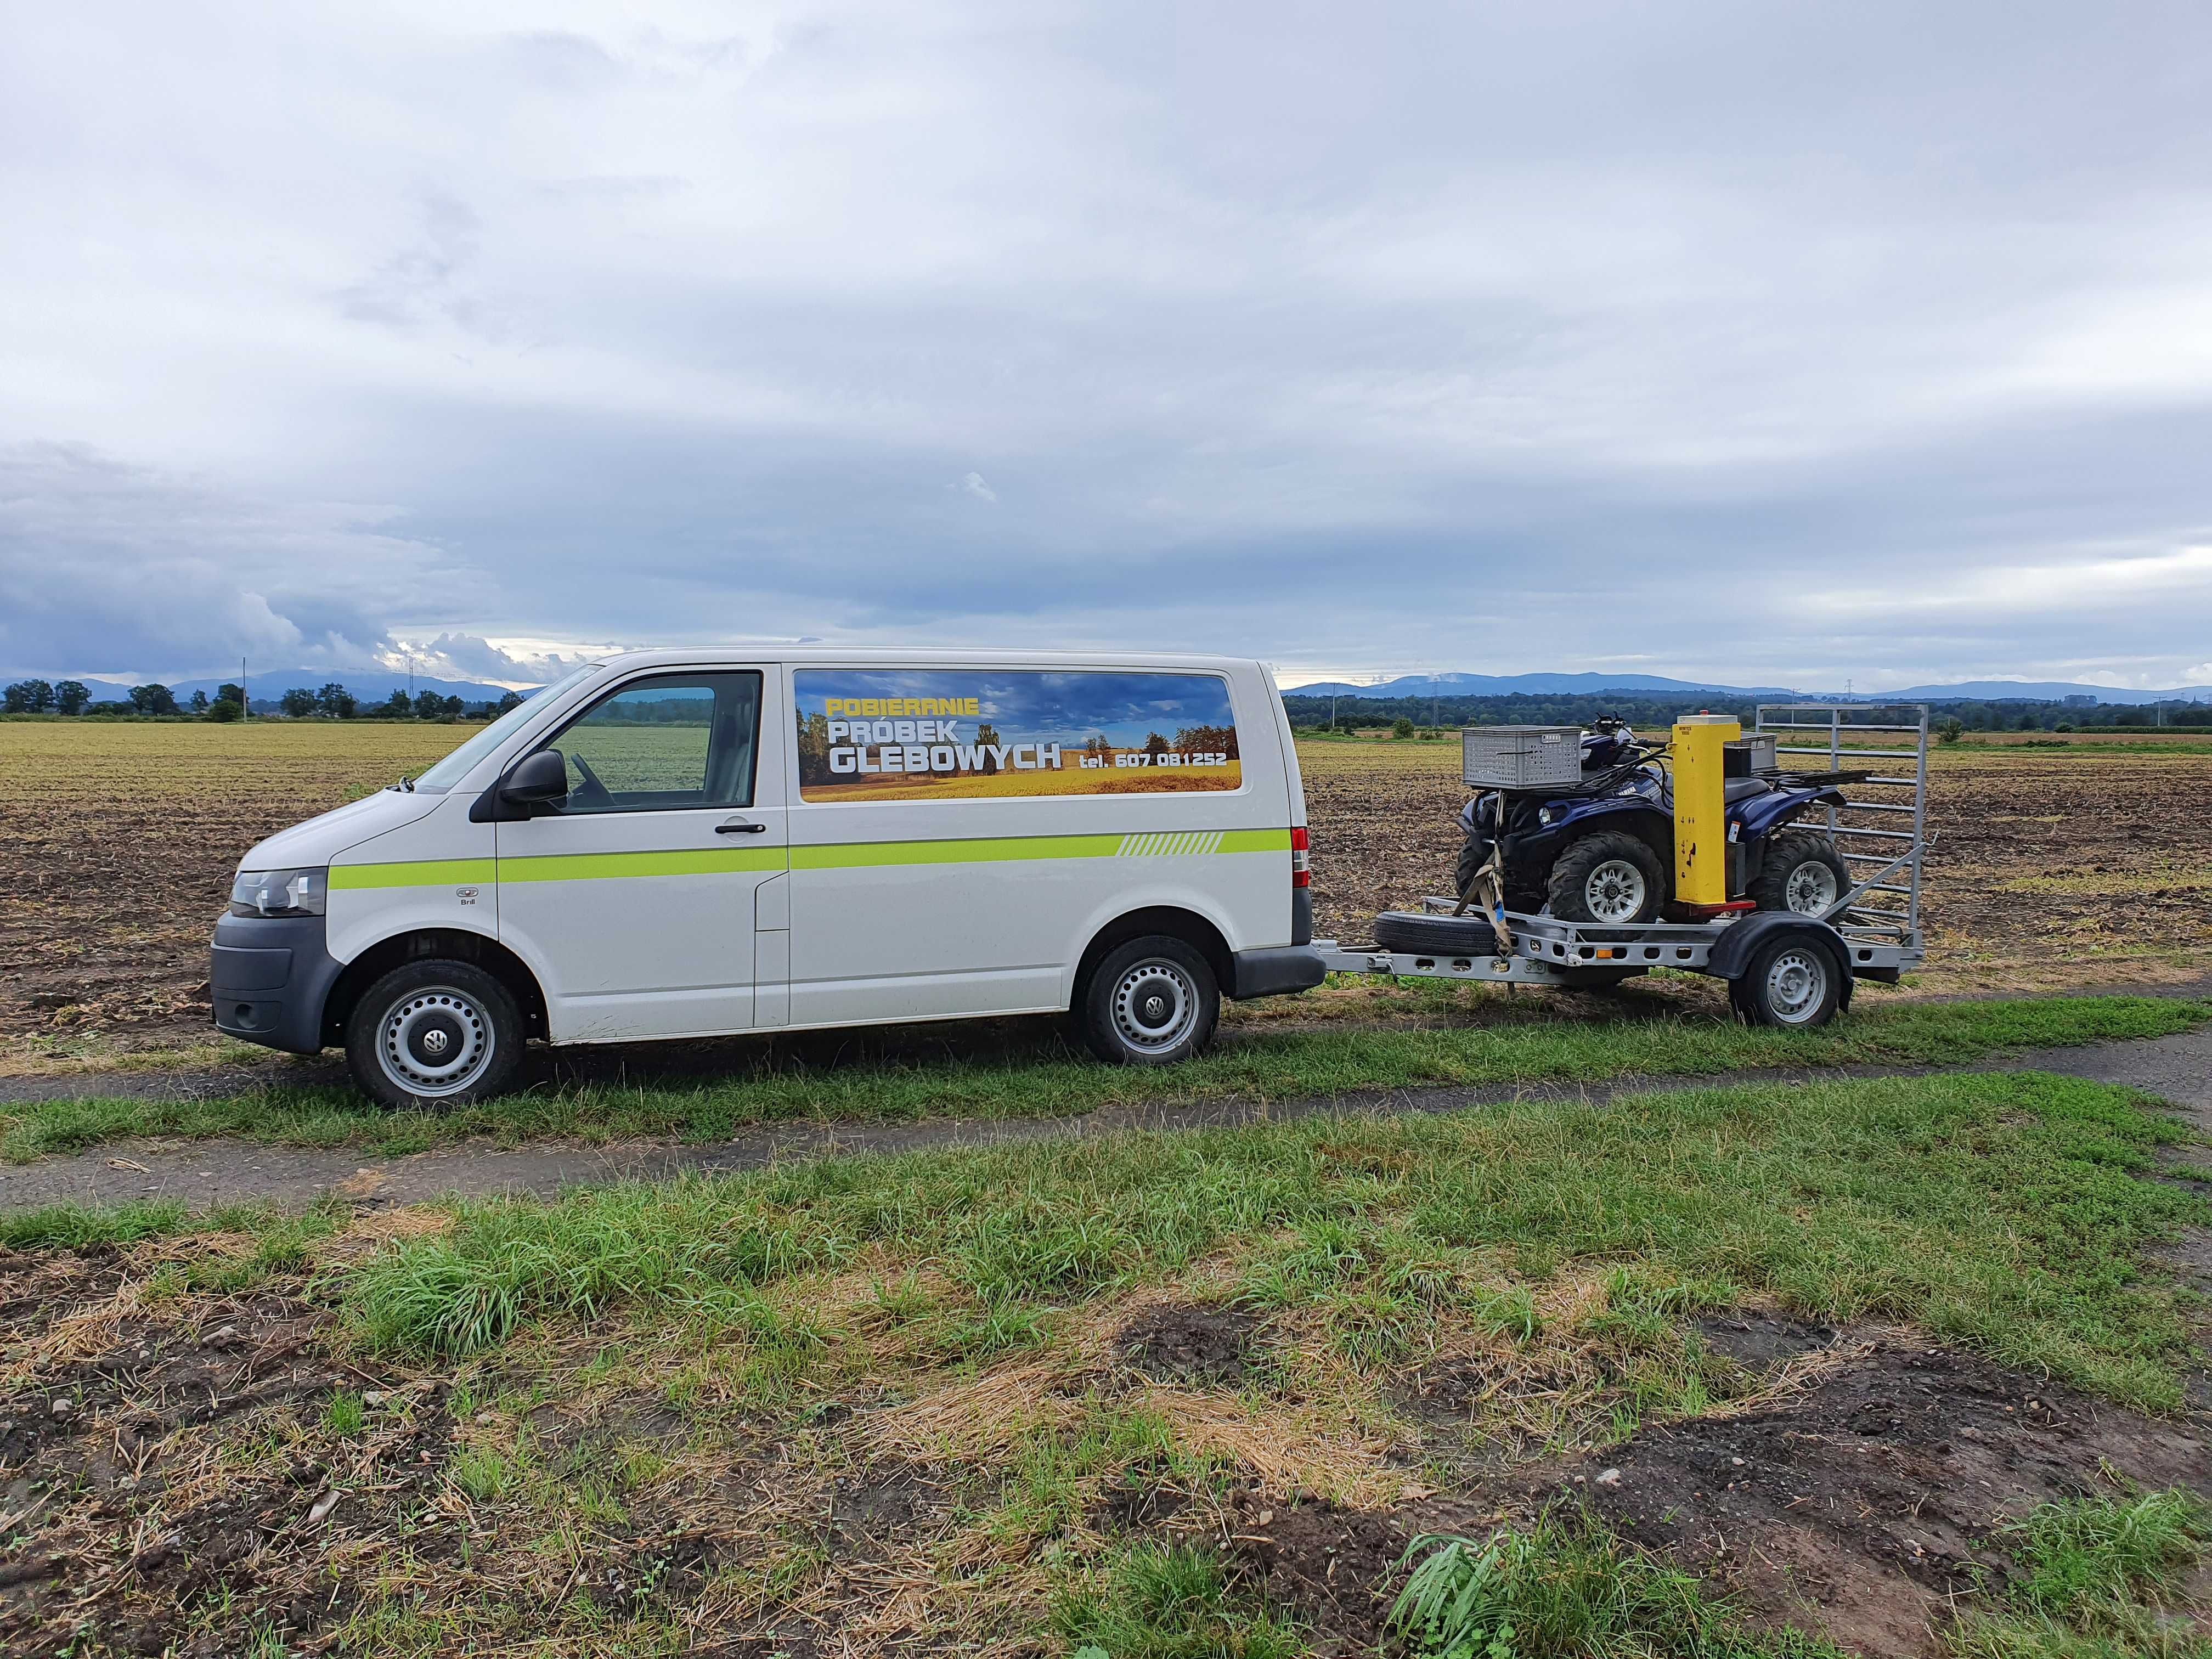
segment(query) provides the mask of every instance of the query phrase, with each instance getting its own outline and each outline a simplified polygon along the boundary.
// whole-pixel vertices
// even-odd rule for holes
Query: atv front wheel
[[[1666,899],[1659,859],[1650,848],[1637,836],[1620,832],[1598,832],[1575,842],[1556,859],[1547,884],[1549,908],[1554,917],[1571,921],[1617,926],[1644,923],[1656,918]]]
[[[1795,830],[1778,834],[1768,842],[1760,875],[1749,885],[1748,895],[1761,910],[1787,910],[1814,917],[1825,917],[1852,885],[1848,866],[1830,836],[1810,830]]]

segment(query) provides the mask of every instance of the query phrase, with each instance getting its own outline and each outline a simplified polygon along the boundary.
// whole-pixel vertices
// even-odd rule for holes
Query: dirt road
[[[738,1170],[836,1153],[890,1153],[1104,1133],[1132,1128],[1180,1130],[1331,1112],[1360,1115],[1450,1112],[1505,1101],[1579,1095],[1595,1099],[1661,1089],[1811,1079],[1816,1074],[1769,1072],[1706,1078],[1686,1086],[1680,1079],[1624,1078],[1605,1086],[1451,1088],[1260,1103],[1230,1100],[1164,1108],[1104,1111],[1063,1119],[787,1125],[750,1131],[719,1143],[686,1147],[650,1141],[586,1146],[542,1144],[508,1150],[477,1141],[395,1158],[379,1158],[357,1148],[302,1149],[228,1139],[175,1143],[111,1143],[82,1154],[0,1170],[0,1212],[70,1201],[90,1205],[158,1198],[180,1200],[194,1209],[246,1198],[301,1206],[331,1193],[374,1203],[417,1203],[442,1194],[551,1194],[574,1185]],[[1984,1069],[2039,1070],[2126,1085],[2167,1098],[2212,1136],[2212,1027],[2165,1039],[2027,1052]],[[1823,1077],[1914,1074],[1902,1068],[1820,1073]]]

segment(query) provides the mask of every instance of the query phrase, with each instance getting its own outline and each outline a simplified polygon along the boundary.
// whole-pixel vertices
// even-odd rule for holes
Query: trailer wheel
[[[1806,1029],[1825,1024],[1834,1017],[1843,996],[1844,969],[1830,951],[1807,937],[1786,934],[1756,948],[1741,976],[1729,981],[1730,1005],[1747,1023],[1785,1029]]]
[[[1212,1040],[1218,1018],[1219,990],[1213,971],[1200,951],[1181,939],[1162,935],[1133,939],[1106,955],[1093,971],[1081,997],[1083,1033],[1087,1044],[1097,1057],[1110,1063],[1152,1066],[1170,1064],[1200,1053]]]
[[[1751,884],[1747,894],[1761,910],[1787,910],[1817,917],[1825,916],[1852,884],[1848,866],[1831,837],[1814,830],[1798,830],[1778,834],[1768,842],[1759,877]]]
[[[1554,861],[1547,885],[1549,907],[1553,916],[1570,921],[1618,926],[1649,922],[1657,916],[1666,898],[1658,858],[1646,843],[1633,835],[1601,830],[1572,842]]]
[[[361,997],[347,1022],[345,1048],[350,1073],[362,1091],[391,1106],[442,1109],[491,1097],[503,1090],[521,1061],[524,1023],[514,997],[498,980],[473,964],[453,960],[426,959],[404,963],[378,978]]]

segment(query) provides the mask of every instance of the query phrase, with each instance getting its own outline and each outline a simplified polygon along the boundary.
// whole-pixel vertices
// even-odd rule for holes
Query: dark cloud
[[[200,669],[240,651],[433,655],[461,676],[534,681],[586,644],[796,635],[1210,647],[1329,671],[1620,665],[1810,684],[2009,674],[2165,683],[2212,678],[2212,480],[2203,465],[2212,368],[2212,20],[2199,8],[1862,7],[1827,13],[1743,4],[1435,9],[770,7],[733,28],[723,7],[565,12],[558,33],[519,4],[455,25],[435,9],[210,38],[157,7],[60,8],[11,21],[0,64],[0,153],[12,200],[0,394],[0,665]]]

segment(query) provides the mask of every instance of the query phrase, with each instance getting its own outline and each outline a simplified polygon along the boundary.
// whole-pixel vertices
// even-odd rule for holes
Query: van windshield
[[[418,791],[437,793],[447,793],[483,758],[514,735],[518,727],[546,706],[546,701],[599,672],[601,664],[588,664],[552,684],[531,695],[524,702],[503,714],[416,778],[413,787]]]

